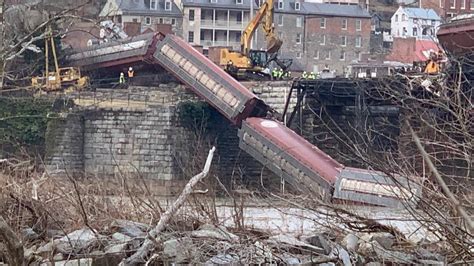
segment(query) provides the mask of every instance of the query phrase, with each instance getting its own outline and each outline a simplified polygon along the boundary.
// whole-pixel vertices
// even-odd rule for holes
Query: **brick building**
[[[416,1],[409,0],[404,1],[398,1],[402,4],[408,5],[412,7],[416,7],[428,9],[433,9],[439,16],[445,20],[449,20],[449,19],[458,15],[465,14],[474,14],[474,0],[414,0]]]
[[[371,17],[367,12],[358,6],[352,5],[347,6],[341,5],[308,5],[309,14],[305,18],[305,26],[306,32],[305,36],[304,59],[306,62],[306,70],[318,72],[327,65],[338,74],[342,74],[347,72],[347,67],[350,63],[360,61],[362,54],[368,54],[370,49]]]
[[[280,57],[293,59],[293,70],[319,71],[327,65],[340,74],[344,73],[346,66],[353,61],[358,59],[361,54],[369,52],[370,29],[371,17],[366,11],[357,5],[350,5],[330,4],[280,0],[275,3],[274,23],[276,31],[279,37],[284,42],[280,52]],[[258,10],[260,2],[245,0],[184,0],[182,4],[184,17],[183,32],[186,39],[194,44],[203,45],[205,50],[212,46],[229,46],[236,50],[240,48],[240,37],[250,18],[250,2],[253,6],[254,12]],[[259,28],[255,33],[253,41],[253,49],[267,49],[263,31]],[[321,26],[323,20],[325,25]]]
[[[443,8],[444,12],[443,16],[448,19],[456,16],[462,14],[470,14],[474,13],[474,0],[440,0],[440,7]]]

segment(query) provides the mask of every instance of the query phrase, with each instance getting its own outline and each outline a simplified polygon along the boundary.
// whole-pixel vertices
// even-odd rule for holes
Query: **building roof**
[[[158,15],[163,16],[163,15],[168,16],[174,16],[178,17],[183,15],[177,5],[171,0],[171,10],[165,10],[165,0],[157,0],[157,9],[150,9],[150,0],[111,0],[116,2],[117,7],[121,10],[124,15],[133,15],[154,16]]]
[[[306,15],[338,16],[349,17],[358,17],[371,18],[370,14],[364,9],[357,5],[345,5],[321,3],[314,3],[301,1],[300,10],[295,10],[295,1],[283,1],[283,9],[277,9],[278,1],[275,1],[275,13],[290,13]],[[255,11],[259,8],[254,0],[242,0],[242,4],[237,4],[235,0],[217,0],[217,3],[213,3],[209,0],[182,0],[183,6],[196,7],[205,7],[214,8],[231,9],[250,10],[250,3],[252,3]]]
[[[404,63],[423,62],[428,60],[431,52],[437,52],[442,49],[437,43],[431,40],[418,40],[415,38],[394,38],[393,48],[390,54],[386,58],[386,60],[400,62]]]
[[[414,8],[409,7],[405,7],[401,9],[409,16],[407,17],[414,18],[424,19],[435,20],[441,20],[441,19],[436,12],[432,9]]]
[[[305,2],[301,4],[303,8],[308,14],[321,15],[333,16],[356,17],[364,17],[369,18],[371,17],[369,13],[358,5],[343,5],[335,4],[317,3],[313,3]]]

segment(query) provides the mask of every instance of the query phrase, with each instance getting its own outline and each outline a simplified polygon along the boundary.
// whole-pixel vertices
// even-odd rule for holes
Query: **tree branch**
[[[189,195],[193,192],[193,187],[204,178],[208,175],[215,149],[214,146],[209,152],[203,171],[190,179],[179,196],[173,204],[167,208],[166,212],[162,215],[157,225],[154,229],[149,232],[148,237],[145,241],[143,245],[130,257],[126,260],[122,261],[120,265],[135,265],[147,262],[146,258],[149,254],[155,247],[156,239],[158,235],[165,227],[169,222],[173,216],[180,208],[184,203]]]

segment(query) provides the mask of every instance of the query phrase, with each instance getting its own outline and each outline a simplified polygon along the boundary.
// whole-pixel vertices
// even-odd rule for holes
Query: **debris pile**
[[[245,264],[278,263],[290,264],[315,263],[327,263],[349,265],[357,263],[368,263],[373,262],[401,264],[418,264],[443,265],[445,257],[421,247],[409,247],[390,233],[383,232],[354,234],[350,233],[342,237],[329,231],[316,233],[309,237],[297,236],[288,234],[270,235],[261,231],[251,230],[226,228],[222,226],[209,224],[203,224],[194,230],[187,231],[169,227],[157,239],[158,244],[148,260],[154,263],[192,263],[221,264],[240,263]],[[73,265],[118,265],[121,261],[130,256],[142,245],[151,227],[146,224],[125,220],[115,220],[102,230],[94,230],[90,228],[83,228],[62,235],[58,230],[53,237],[45,240],[30,228],[24,231],[25,247],[24,251],[25,259],[29,264],[54,265]]]

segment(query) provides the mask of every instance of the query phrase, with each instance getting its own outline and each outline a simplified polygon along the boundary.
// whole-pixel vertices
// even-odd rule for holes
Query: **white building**
[[[437,13],[432,9],[414,8],[401,6],[394,14],[391,19],[391,33],[393,37],[414,37],[417,39],[436,39],[436,33],[440,24],[441,24],[441,19]]]

